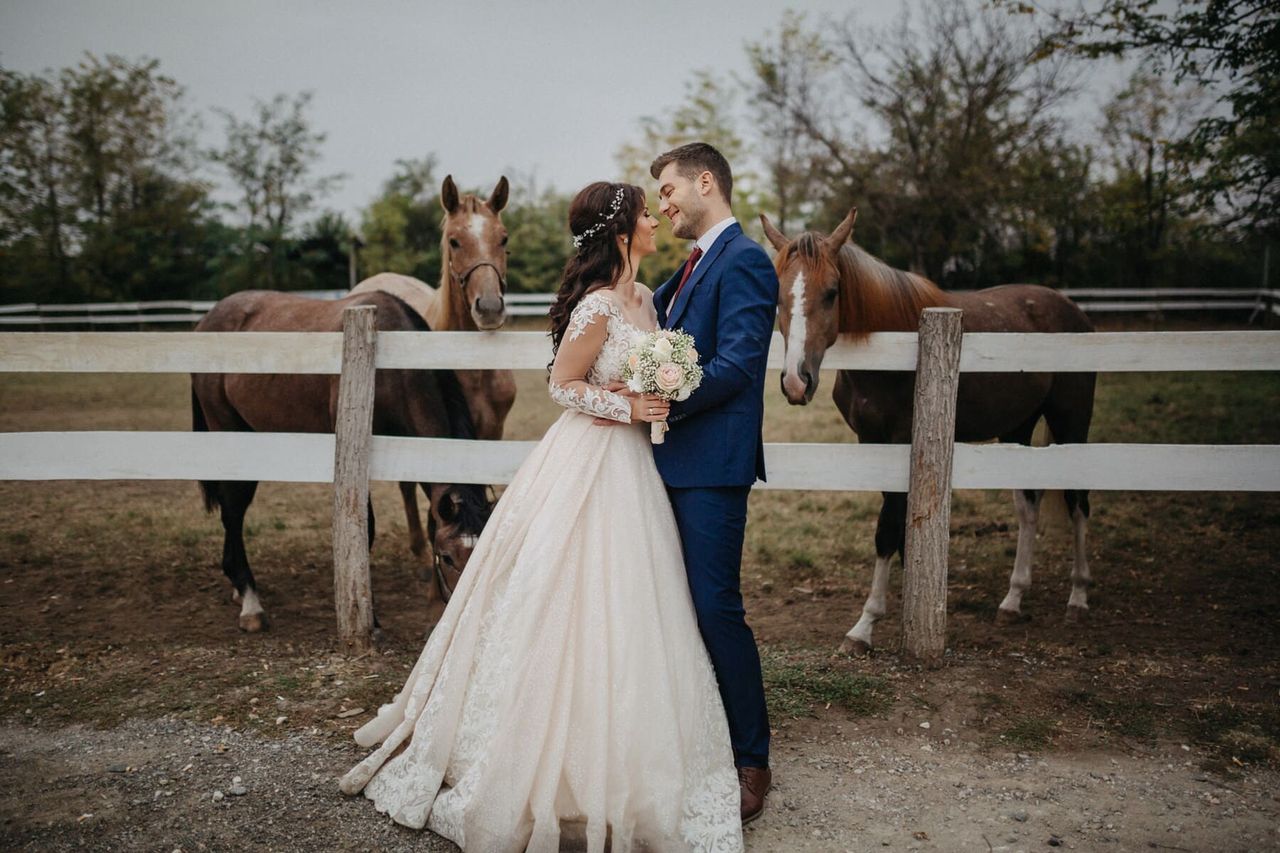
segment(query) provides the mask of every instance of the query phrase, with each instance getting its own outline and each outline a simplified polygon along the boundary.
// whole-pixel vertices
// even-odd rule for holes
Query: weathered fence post
[[[339,639],[349,651],[363,652],[371,648],[373,621],[369,572],[369,550],[368,533],[369,467],[375,382],[376,306],[346,308],[343,315],[343,350],[335,428],[333,540],[335,599]]]
[[[923,312],[919,329],[919,356],[915,384],[903,585],[903,643],[908,654],[930,664],[939,662],[945,649],[947,580],[952,467],[962,331],[960,309],[931,307]]]

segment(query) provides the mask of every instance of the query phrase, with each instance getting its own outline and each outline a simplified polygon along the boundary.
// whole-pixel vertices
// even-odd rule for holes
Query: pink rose
[[[656,385],[661,391],[669,393],[677,390],[684,383],[684,371],[680,366],[672,362],[668,362],[658,367],[655,378]]]
[[[692,346],[690,346],[687,351],[687,356],[689,363],[696,364],[698,360],[698,353],[696,349]]]
[[[633,353],[629,356],[628,363],[629,368],[634,372],[640,369],[640,355]]]

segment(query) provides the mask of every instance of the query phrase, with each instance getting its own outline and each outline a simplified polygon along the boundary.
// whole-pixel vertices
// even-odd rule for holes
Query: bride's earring
[[[628,244],[629,242],[629,238],[625,237],[621,240],[624,244]]]

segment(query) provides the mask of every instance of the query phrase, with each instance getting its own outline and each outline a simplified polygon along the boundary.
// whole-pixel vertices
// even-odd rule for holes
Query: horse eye
[[[824,302],[829,305],[834,303],[838,294],[837,288],[831,288],[824,293]]]
[[[460,248],[460,244],[458,240],[450,237],[449,242],[451,248],[456,249]]]
[[[442,562],[448,566],[449,568],[453,568],[455,565],[455,561],[450,555],[446,554],[442,554],[441,557]]]
[[[501,240],[501,244],[502,246],[506,246],[508,242],[508,238],[507,236],[503,236]]]

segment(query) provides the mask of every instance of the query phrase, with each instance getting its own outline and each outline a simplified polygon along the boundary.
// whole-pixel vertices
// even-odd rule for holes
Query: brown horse
[[[946,293],[922,276],[892,268],[850,242],[857,209],[853,209],[830,236],[811,231],[789,240],[762,214],[765,233],[778,252],[775,262],[780,281],[779,320],[786,351],[781,390],[792,405],[804,405],[813,398],[824,353],[842,333],[858,339],[879,331],[916,331],[924,308],[942,306],[963,309],[962,325],[965,332],[1089,332],[1093,326],[1075,304],[1052,289],[1029,285],[1008,285],[967,293]],[[1038,421],[1043,417],[1054,440],[1064,443],[1086,443],[1092,415],[1095,373],[1041,373],[961,374],[957,401],[956,440],[1030,443]],[[842,371],[838,373],[833,396],[839,411],[862,443],[910,443],[914,384],[912,372]],[[889,563],[895,553],[901,557],[905,546],[906,494],[885,493],[875,536],[877,558],[871,591],[857,624],[847,633],[842,649],[865,652],[871,648],[873,624],[884,612]],[[1021,596],[1030,585],[1031,560],[1043,490],[1015,490],[1013,497],[1019,523],[1018,544],[1009,592],[997,610],[1002,621],[1021,617]],[[1064,495],[1074,528],[1075,559],[1067,615],[1073,621],[1085,615],[1090,578],[1085,549],[1089,505],[1087,490],[1067,490]]]
[[[334,432],[339,376],[294,374],[192,374],[193,429],[201,431]],[[343,310],[354,305],[375,305],[377,329],[384,331],[430,331],[423,320],[399,299],[383,293],[357,295],[338,300],[319,300],[271,291],[242,291],[219,301],[196,327],[197,331],[341,331]],[[474,438],[474,430],[463,394],[451,371],[380,370],[376,373],[373,432],[382,435]],[[206,481],[200,483],[207,510],[219,509],[225,534],[222,567],[234,587],[233,600],[242,601],[239,626],[250,633],[267,627],[243,542],[243,519],[257,489],[257,481]],[[457,580],[491,510],[483,488],[469,484],[448,485],[422,484],[431,505],[434,551]],[[370,547],[375,530],[372,502],[368,506]],[[441,573],[436,578],[445,596],[450,580]]]
[[[500,328],[506,321],[504,296],[507,259],[507,232],[499,217],[508,200],[508,180],[503,176],[485,202],[472,194],[460,195],[451,175],[443,181],[441,199],[445,214],[442,230],[442,266],[438,289],[410,276],[386,272],[367,278],[350,291],[354,294],[382,291],[404,299],[435,331],[474,331]],[[514,373],[510,370],[460,370],[454,371],[463,389],[479,440],[498,440],[502,438],[505,420],[513,405],[516,391]],[[419,516],[414,483],[401,483],[412,553],[422,556],[426,543]]]

